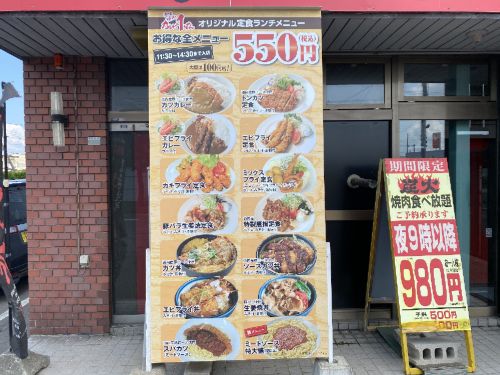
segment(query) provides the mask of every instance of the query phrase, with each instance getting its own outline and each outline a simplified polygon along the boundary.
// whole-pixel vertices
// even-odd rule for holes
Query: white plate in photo
[[[239,354],[240,348],[240,334],[236,329],[227,319],[221,318],[210,318],[208,319],[190,319],[180,328],[175,337],[175,340],[182,341],[187,340],[185,333],[186,330],[194,326],[198,326],[204,324],[212,326],[225,335],[230,341],[232,349],[230,353],[224,356],[217,357],[217,360],[235,360]],[[190,355],[184,357],[180,357],[181,361],[185,362],[196,361],[209,361],[209,359],[199,358],[195,358]]]
[[[314,149],[316,142],[316,132],[315,127],[309,119],[301,115],[294,115],[299,116],[302,121],[301,126],[306,131],[306,129],[310,129],[311,135],[303,136],[301,140],[297,145],[290,142],[290,144],[284,152],[285,153],[309,153]],[[258,126],[255,134],[258,135],[270,136],[277,127],[280,122],[285,119],[285,114],[276,114],[267,118],[262,122]],[[261,139],[256,141],[258,149],[267,149],[267,146],[262,143]]]
[[[302,318],[292,317],[281,317],[274,320],[267,324],[268,330],[274,325],[283,322],[290,321],[294,320],[303,325],[312,332],[316,335],[316,339],[315,346],[307,356],[308,357],[312,356],[318,349],[320,345],[321,339],[320,332],[317,327],[307,320]],[[265,335],[261,335],[263,336],[259,336],[262,341]],[[268,354],[267,356],[271,358],[275,358]]]
[[[300,83],[304,90],[303,96],[298,102],[294,109],[287,112],[294,113],[301,113],[306,111],[310,108],[314,101],[315,96],[315,92],[310,82],[301,76],[294,74],[285,74],[290,78]],[[280,76],[280,74],[271,74],[260,78],[254,82],[250,85],[249,90],[264,90],[265,88],[273,78]],[[259,113],[266,113],[264,108],[255,100],[255,108],[257,108]],[[275,111],[279,114],[281,112]]]
[[[209,232],[201,229],[192,234],[212,234],[214,235],[231,234],[237,229],[239,217],[238,216],[238,208],[233,200],[225,196],[218,196],[225,202],[224,204],[229,207],[226,212],[226,218],[225,225],[221,228],[217,230]],[[186,222],[186,217],[189,211],[203,204],[203,195],[197,195],[185,201],[181,206],[178,213],[177,222]]]
[[[171,163],[167,168],[165,172],[165,178],[168,183],[174,183],[176,179],[179,175],[177,168],[181,163],[183,159],[177,159]],[[235,183],[236,176],[234,170],[224,163],[229,170],[229,174],[231,182],[230,186],[226,189],[220,190],[222,191],[213,190],[210,192],[204,194],[222,194],[227,192],[232,189]],[[205,193],[200,190],[193,190],[193,192],[187,194],[194,194]]]
[[[313,165],[307,158],[302,155],[299,155],[298,159],[307,169],[304,173],[303,177],[304,183],[300,192],[304,193],[306,192],[310,192],[314,189],[317,177],[315,169]],[[274,166],[280,167],[284,162],[293,158],[294,154],[279,154],[269,159],[265,164],[263,168],[264,173],[267,175],[267,172],[271,170]]]
[[[231,107],[235,99],[236,94],[236,90],[232,82],[228,79],[221,75],[204,73],[194,75],[187,77],[184,81],[184,89],[186,97],[191,95],[187,92],[189,83],[193,78],[197,78],[198,81],[207,83],[219,93],[223,98],[222,109],[218,111],[214,111],[205,113],[193,111],[190,107],[186,107],[185,109],[192,113],[199,114],[207,114],[218,113],[222,112]]]
[[[256,220],[265,220],[263,217],[263,213],[268,199],[272,201],[283,198],[289,194],[295,194],[300,196],[304,200],[305,200],[313,212],[305,217],[305,218],[302,222],[298,222],[295,219],[292,223],[295,229],[282,232],[275,231],[281,233],[287,233],[308,232],[312,227],[314,223],[315,218],[314,207],[306,197],[300,193],[272,193],[261,198],[257,204],[254,215]]]
[[[223,140],[226,145],[226,149],[218,155],[226,154],[231,151],[235,144],[236,140],[236,134],[234,126],[228,118],[222,115],[218,114],[210,114],[208,115],[196,115],[194,116],[183,124],[183,135],[187,135],[186,134],[189,128],[196,120],[199,116],[203,116],[213,121],[213,127],[215,136]],[[198,155],[190,149],[188,145],[188,141],[185,140],[180,142],[184,150],[188,153],[194,155]]]

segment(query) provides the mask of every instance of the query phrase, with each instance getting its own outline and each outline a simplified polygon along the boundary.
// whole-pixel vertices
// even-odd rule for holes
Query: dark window
[[[408,63],[404,65],[404,96],[490,96],[488,64],[461,64],[427,63]]]
[[[110,107],[110,111],[148,111],[148,71],[147,60],[110,60],[108,69],[109,77]]]
[[[341,63],[337,64],[330,64],[326,65],[326,103],[335,105],[344,104],[384,104],[384,82],[385,84],[384,64],[356,64]]]
[[[27,223],[26,202],[26,190],[25,186],[11,186],[9,189],[9,217],[10,219],[9,226],[23,224]]]

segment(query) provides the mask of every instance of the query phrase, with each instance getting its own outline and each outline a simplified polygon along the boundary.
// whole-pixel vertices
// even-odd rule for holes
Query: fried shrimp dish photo
[[[312,131],[310,127],[305,124],[301,116],[294,114],[286,114],[281,121],[278,122],[275,128],[274,128],[267,134],[267,138],[262,142],[267,148],[272,149],[277,153],[281,153],[286,152],[290,149],[292,145],[299,145],[303,140],[303,139],[312,135]]]

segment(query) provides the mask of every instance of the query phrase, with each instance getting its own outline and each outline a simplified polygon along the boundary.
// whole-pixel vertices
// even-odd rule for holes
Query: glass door
[[[111,211],[112,270],[112,286],[113,316],[134,315],[144,314],[145,293],[145,250],[149,245],[148,194],[149,139],[147,131],[127,131],[134,129],[134,124],[117,124],[111,128],[119,131],[110,131],[111,147],[110,159],[111,171]]]
[[[329,121],[324,124],[325,148],[325,183],[327,219],[327,241],[331,242],[332,256],[332,296],[334,308],[360,308],[364,306],[375,195],[375,187],[357,187],[353,180],[353,176],[375,181],[377,176],[379,160],[389,156],[389,121]]]
[[[497,194],[496,177],[498,173],[497,164],[496,122],[459,120],[455,121],[435,120],[400,120],[400,151],[402,157],[448,157],[455,208],[466,287],[469,297],[469,305],[473,307],[496,306],[497,254],[495,235],[497,224],[496,198]]]

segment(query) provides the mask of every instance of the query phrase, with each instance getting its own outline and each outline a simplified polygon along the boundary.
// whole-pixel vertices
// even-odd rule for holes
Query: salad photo
[[[162,94],[178,94],[182,91],[183,85],[182,80],[179,79],[177,75],[173,73],[166,72],[161,74],[160,78],[156,82],[158,91]]]
[[[165,115],[157,124],[157,130],[161,136],[176,135],[181,134],[183,130],[182,122],[174,116],[169,115]]]
[[[265,197],[257,204],[255,216],[259,219],[277,221],[280,223],[277,228],[279,232],[300,232],[310,230],[314,222],[314,214],[311,203],[302,195],[297,193],[290,193],[284,194],[280,193],[276,193]]]
[[[183,159],[177,160],[170,164],[166,171],[166,179],[168,182],[191,183],[202,183],[201,191],[205,193],[218,192],[226,192],[231,188],[235,179],[234,172],[223,162],[219,159],[219,155],[211,155],[203,154],[195,157],[189,155]]]

